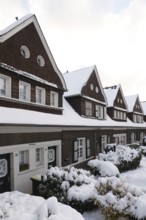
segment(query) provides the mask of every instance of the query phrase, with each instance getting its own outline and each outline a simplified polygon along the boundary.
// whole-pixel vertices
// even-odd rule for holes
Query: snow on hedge
[[[0,194],[0,219],[19,220],[59,220],[66,220],[66,219],[70,220],[74,220],[74,219],[78,220],[82,220],[84,219],[81,214],[69,206],[59,203],[55,197],[52,197],[47,200],[46,200],[41,197],[33,196],[15,191],[13,192],[8,192]]]
[[[97,159],[93,159],[95,160],[91,160],[88,162],[88,166],[92,169],[90,170],[95,170],[96,173],[101,176],[104,177],[109,176],[107,177],[114,176],[119,176],[120,174],[118,169],[112,162],[108,161],[101,161]]]
[[[110,161],[114,163],[115,164],[120,164],[120,161],[127,161],[127,162],[131,161],[135,158],[138,157],[139,153],[139,151],[134,149],[129,148],[131,147],[120,145],[119,144],[116,148],[116,152],[110,151],[106,154],[102,153],[99,153],[98,156],[99,160]]]
[[[142,190],[135,186],[134,185],[126,184],[122,178],[110,177],[106,177],[108,178],[99,178],[99,181],[97,181],[95,186],[98,192],[97,200],[106,215],[114,215],[131,216],[138,219],[143,219],[146,215],[146,195],[143,190]]]

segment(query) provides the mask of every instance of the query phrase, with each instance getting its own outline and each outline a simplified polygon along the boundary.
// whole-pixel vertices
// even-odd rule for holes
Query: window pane
[[[36,89],[36,102],[38,103],[42,103],[42,90],[40,89]]]
[[[6,79],[4,78],[0,78],[0,94],[2,95],[6,95]]]
[[[26,100],[26,88],[27,90],[26,85],[22,84],[21,84],[19,86],[19,98],[23,100]]]

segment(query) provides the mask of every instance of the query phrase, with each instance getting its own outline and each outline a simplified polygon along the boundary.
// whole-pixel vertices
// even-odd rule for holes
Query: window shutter
[[[78,141],[74,141],[73,144],[73,161],[76,162],[78,161]]]
[[[90,146],[90,139],[87,139],[86,142],[86,156],[87,158],[91,156],[91,152],[89,151],[91,151]]]

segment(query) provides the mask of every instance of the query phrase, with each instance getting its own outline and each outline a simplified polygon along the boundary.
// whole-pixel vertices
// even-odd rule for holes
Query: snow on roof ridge
[[[89,66],[81,68],[71,71],[67,71],[64,73],[62,74],[64,75],[69,74],[74,72],[78,72],[86,69],[91,69],[92,68],[93,69],[97,66],[95,65],[91,65],[93,66]]]
[[[95,65],[93,66],[87,67],[73,71],[64,73],[63,75],[65,79],[67,85],[68,91],[65,95],[68,96],[77,95],[75,94],[80,94],[81,92],[82,87],[85,85],[90,76],[92,72],[96,67]]]
[[[33,14],[28,14],[19,19],[14,22],[5,28],[0,31],[0,36],[1,36],[7,33],[13,29],[17,26],[24,22],[30,18],[36,15]]]
[[[108,86],[110,87],[105,87],[104,90],[106,97],[107,97],[108,107],[113,106],[114,101],[116,97],[118,89],[120,88],[120,84],[116,84],[118,85]]]

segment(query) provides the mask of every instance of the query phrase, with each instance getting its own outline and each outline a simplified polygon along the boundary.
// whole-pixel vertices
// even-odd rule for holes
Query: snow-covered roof
[[[95,67],[96,66],[90,66],[92,67],[88,67],[74,71],[70,72],[67,72],[62,75],[64,76],[67,86],[68,90],[65,94],[66,97],[69,96],[81,94],[81,90],[82,88],[87,82],[89,78]]]
[[[125,96],[126,102],[128,106],[128,112],[133,112],[134,111],[134,107],[137,99],[137,97],[139,101],[139,97],[137,93],[136,95]],[[142,107],[140,101],[139,102],[139,103],[142,109]]]
[[[14,72],[20,75],[22,75],[30,79],[34,80],[43,84],[51,86],[57,88],[57,85],[53,83],[48,82],[48,81],[34,75],[24,71],[20,70],[17,69],[11,66],[4,63],[1,63],[0,61],[0,67],[4,67],[3,68]]]
[[[27,26],[32,23],[33,23],[38,33],[44,47],[46,51],[54,69],[60,79],[62,83],[63,88],[66,92],[67,89],[65,81],[62,74],[58,68],[50,50],[45,38],[43,34],[39,24],[35,15],[31,14],[29,14],[17,20],[9,26],[0,32],[0,43],[4,42],[5,41]]]
[[[78,114],[75,111],[64,98],[63,100],[63,107],[64,105],[63,115],[57,115],[48,113],[44,113],[33,111],[19,109],[13,108],[0,107],[0,115],[3,117],[0,117],[0,124],[9,124],[18,125],[16,124],[23,125],[33,125],[62,126],[70,126],[99,127],[114,127],[112,126],[119,127],[146,127],[146,123],[140,124],[133,123],[133,122],[128,119],[127,118],[127,122],[119,122],[112,120],[108,115],[106,120],[99,120],[91,118],[82,117]]]
[[[142,102],[141,103],[144,115],[146,115],[146,101],[144,101]]]
[[[92,66],[80,69],[75,71],[69,72],[64,73],[63,75],[65,79],[67,86],[68,90],[69,91],[65,92],[65,97],[77,95],[80,95],[81,93],[82,88],[87,82],[93,71],[95,72],[97,79],[98,80],[101,91],[102,92],[105,99],[106,101],[106,97],[103,91],[101,81],[97,70],[96,65],[94,65]]]
[[[126,103],[124,95],[120,84],[118,84],[113,86],[107,87],[105,87],[104,90],[105,94],[107,98],[108,103],[108,107],[113,107],[114,106],[114,102],[117,96],[118,91],[120,90],[123,97],[124,103],[125,101],[126,109],[127,107],[127,103]]]
[[[108,103],[108,107],[112,107],[114,104],[114,102],[116,98],[120,85],[118,85],[120,84],[116,85],[104,88],[104,91],[107,98]]]

